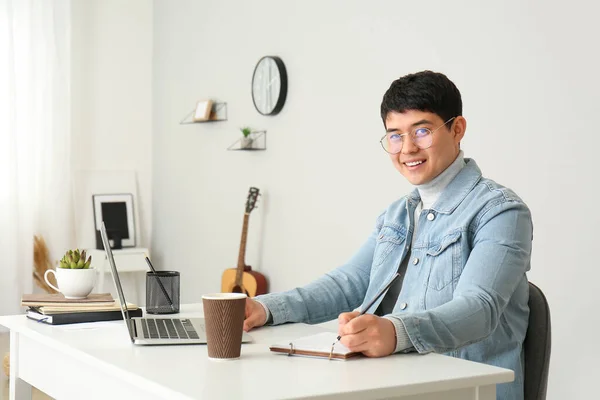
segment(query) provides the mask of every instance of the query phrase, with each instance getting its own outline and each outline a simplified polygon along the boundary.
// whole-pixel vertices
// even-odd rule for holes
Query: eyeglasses
[[[381,138],[380,143],[385,151],[390,154],[397,154],[401,152],[406,135],[409,136],[413,143],[420,149],[426,149],[432,146],[433,134],[434,133],[457,117],[452,117],[435,129],[433,131],[427,128],[422,127],[418,127],[409,133],[400,134],[396,131],[388,132]]]

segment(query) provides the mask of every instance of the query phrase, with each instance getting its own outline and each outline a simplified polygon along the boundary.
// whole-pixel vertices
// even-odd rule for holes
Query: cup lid
[[[247,295],[243,293],[214,293],[210,294],[202,295],[203,300],[204,299],[211,300],[235,300],[243,298],[247,298]]]

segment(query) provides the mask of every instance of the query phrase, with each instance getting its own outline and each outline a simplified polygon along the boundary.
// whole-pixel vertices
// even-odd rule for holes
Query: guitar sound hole
[[[232,292],[233,293],[243,293],[247,295],[249,295],[247,291],[244,290],[240,287],[236,285],[236,286],[233,287]]]

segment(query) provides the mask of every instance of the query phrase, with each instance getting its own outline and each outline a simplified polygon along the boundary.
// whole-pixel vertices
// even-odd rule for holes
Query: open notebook
[[[330,332],[325,332],[296,339],[292,341],[281,342],[270,346],[270,351],[282,354],[304,356],[325,358],[329,358],[331,350],[332,343],[336,342],[337,334]],[[331,355],[331,359],[340,359],[344,360],[359,355],[359,353],[352,352],[341,343],[337,342]]]

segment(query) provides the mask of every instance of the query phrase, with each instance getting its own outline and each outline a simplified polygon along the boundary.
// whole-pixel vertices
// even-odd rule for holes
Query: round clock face
[[[258,112],[264,115],[276,115],[283,107],[287,92],[287,77],[285,67],[283,63],[279,57],[271,56],[267,56],[260,59],[255,68],[252,80],[252,94],[254,105]]]

